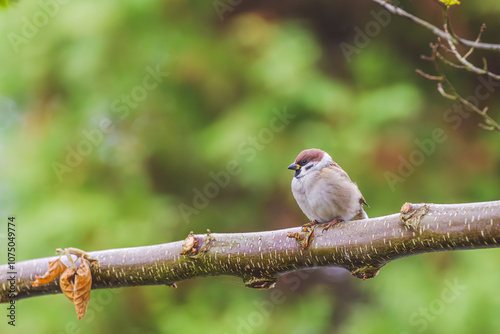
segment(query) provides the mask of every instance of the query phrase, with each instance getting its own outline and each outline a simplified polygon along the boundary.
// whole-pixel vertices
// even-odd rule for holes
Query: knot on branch
[[[306,250],[310,245],[312,241],[314,234],[314,228],[310,230],[307,230],[307,229],[303,232],[288,232],[287,235],[288,238],[294,238],[298,243],[302,245],[302,249]]]
[[[183,254],[192,255],[196,255],[198,251],[198,246],[199,242],[197,238],[194,235],[192,231],[191,231],[187,237],[185,239],[183,245],[183,249],[180,253],[180,255],[185,255]]]
[[[429,206],[426,204],[414,204],[406,202],[402,207],[400,213],[401,211],[400,217],[399,217],[404,226],[411,229],[417,229],[420,223],[420,219],[426,215],[429,210]]]
[[[348,269],[352,275],[356,277],[364,280],[370,278],[374,278],[378,274],[380,270],[380,269],[385,265],[383,264],[375,266],[371,265],[367,265],[362,267],[357,267],[352,269]]]
[[[242,278],[246,287],[257,289],[269,289],[274,288],[277,282],[278,278],[276,277],[261,277],[250,276]]]
[[[191,257],[196,257],[200,251],[201,253],[209,251],[212,245],[215,241],[215,237],[211,236],[211,231],[207,228],[207,235],[205,239],[195,236],[192,231],[189,234],[185,239],[183,245],[183,249],[180,253],[180,255],[187,255]]]

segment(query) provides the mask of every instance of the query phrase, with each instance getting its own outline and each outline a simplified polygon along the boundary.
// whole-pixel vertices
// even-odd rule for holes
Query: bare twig
[[[436,57],[447,65],[454,68],[459,69],[465,69],[465,66],[460,65],[456,64],[444,57],[441,53],[437,52]]]
[[[476,39],[476,42],[480,42],[480,41],[482,34],[486,28],[486,25],[483,23],[480,29],[480,33],[479,31],[478,36]],[[470,54],[474,51],[474,48],[472,46],[467,53],[462,57],[465,59],[467,59]]]
[[[487,114],[488,106],[481,109],[461,96],[456,90],[453,85],[449,80],[440,65],[438,59],[444,58],[439,52],[439,48],[444,45],[441,43],[437,43],[435,44],[431,44],[432,55],[429,57],[425,57],[430,61],[434,62],[436,70],[440,75],[434,78],[440,78],[437,88],[439,93],[444,97],[453,101],[457,101],[466,107],[470,110],[475,112],[484,118],[486,124],[479,123],[479,126],[486,130],[493,130],[500,131],[500,125],[492,118]],[[449,92],[446,92],[443,87],[444,83],[448,88]]]
[[[472,47],[467,53],[466,56],[462,56],[458,51],[455,45],[455,42],[450,39],[446,39],[449,49],[456,58],[464,67],[468,71],[481,75],[487,75],[491,77],[496,80],[500,80],[500,76],[487,70],[486,68],[482,69],[477,67],[465,59],[472,53],[473,49]],[[445,21],[444,25],[444,29],[445,33],[455,36],[449,24],[449,21],[447,13],[447,9],[444,9],[443,12],[444,21]],[[485,25],[483,24],[476,40],[477,41],[480,37],[484,29]]]
[[[485,24],[482,25],[477,37],[475,41],[468,41],[457,36],[454,32],[450,24],[448,14],[448,7],[439,1],[434,1],[442,8],[443,14],[443,30],[407,12],[384,0],[372,0],[382,6],[392,13],[408,19],[432,31],[437,37],[437,43],[430,43],[432,52],[432,56],[421,56],[422,59],[433,62],[439,75],[433,75],[426,73],[419,69],[415,69],[417,73],[428,80],[439,81],[437,88],[439,93],[445,98],[459,102],[470,110],[475,112],[484,118],[485,124],[479,124],[483,129],[500,131],[500,125],[487,114],[488,106],[481,109],[459,95],[449,80],[439,64],[441,62],[450,67],[461,70],[465,70],[480,75],[484,75],[496,80],[500,80],[500,75],[494,73],[488,70],[485,57],[482,60],[482,69],[476,66],[467,60],[475,49],[482,49],[496,51],[500,51],[500,45],[496,44],[489,44],[480,42],[482,34],[486,28]],[[458,44],[469,46],[469,50],[463,55],[457,49]],[[450,60],[438,50],[441,49],[454,56],[455,60]]]
[[[419,69],[415,69],[416,73],[429,80],[438,81],[443,81],[443,77],[441,76],[434,76],[426,73]]]
[[[431,31],[435,35],[445,39],[450,40],[457,44],[461,44],[467,46],[491,51],[500,52],[500,45],[473,41],[461,38],[457,38],[447,33],[428,22],[421,19],[388,2],[384,0],[370,0],[382,6],[392,13],[397,15],[408,19],[414,22]]]

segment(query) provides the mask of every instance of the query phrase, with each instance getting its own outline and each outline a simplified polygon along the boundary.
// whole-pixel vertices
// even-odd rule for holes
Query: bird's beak
[[[301,166],[295,163],[292,163],[291,165],[287,167],[287,169],[294,170],[298,170],[302,167]]]

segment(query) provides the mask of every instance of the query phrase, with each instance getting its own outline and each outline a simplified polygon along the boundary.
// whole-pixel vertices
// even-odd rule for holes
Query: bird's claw
[[[326,223],[323,228],[322,231],[323,232],[327,230],[334,225],[338,223],[343,221],[342,219],[336,218],[330,222]]]
[[[315,220],[312,221],[303,225],[302,224],[302,228],[303,232],[307,232],[308,230],[308,228],[312,227],[318,224],[320,224]]]

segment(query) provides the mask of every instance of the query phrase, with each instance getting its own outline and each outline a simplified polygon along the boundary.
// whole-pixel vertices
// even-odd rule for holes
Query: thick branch
[[[288,272],[314,267],[337,266],[345,268],[359,278],[370,278],[375,276],[383,265],[393,260],[406,256],[437,251],[499,247],[500,235],[500,201],[492,202],[446,205],[424,204],[403,206],[410,212],[363,220],[340,223],[323,232],[321,226],[316,227],[311,238],[299,228],[251,233],[217,234],[195,235],[197,251],[188,249],[185,255],[179,255],[183,249],[183,241],[150,246],[89,252],[89,256],[98,259],[98,266],[92,266],[93,289],[148,285],[171,285],[176,282],[197,277],[216,275],[234,275],[242,278],[246,286],[257,288],[268,288],[273,286],[279,276]],[[57,257],[49,257],[17,263],[15,276],[17,299],[61,292],[56,282],[35,289],[29,283],[37,275],[41,275],[48,269],[48,263]],[[8,302],[9,277],[7,264],[0,267],[0,302]],[[290,235],[309,241],[301,243]],[[309,245],[307,249],[302,249],[305,244]]]

